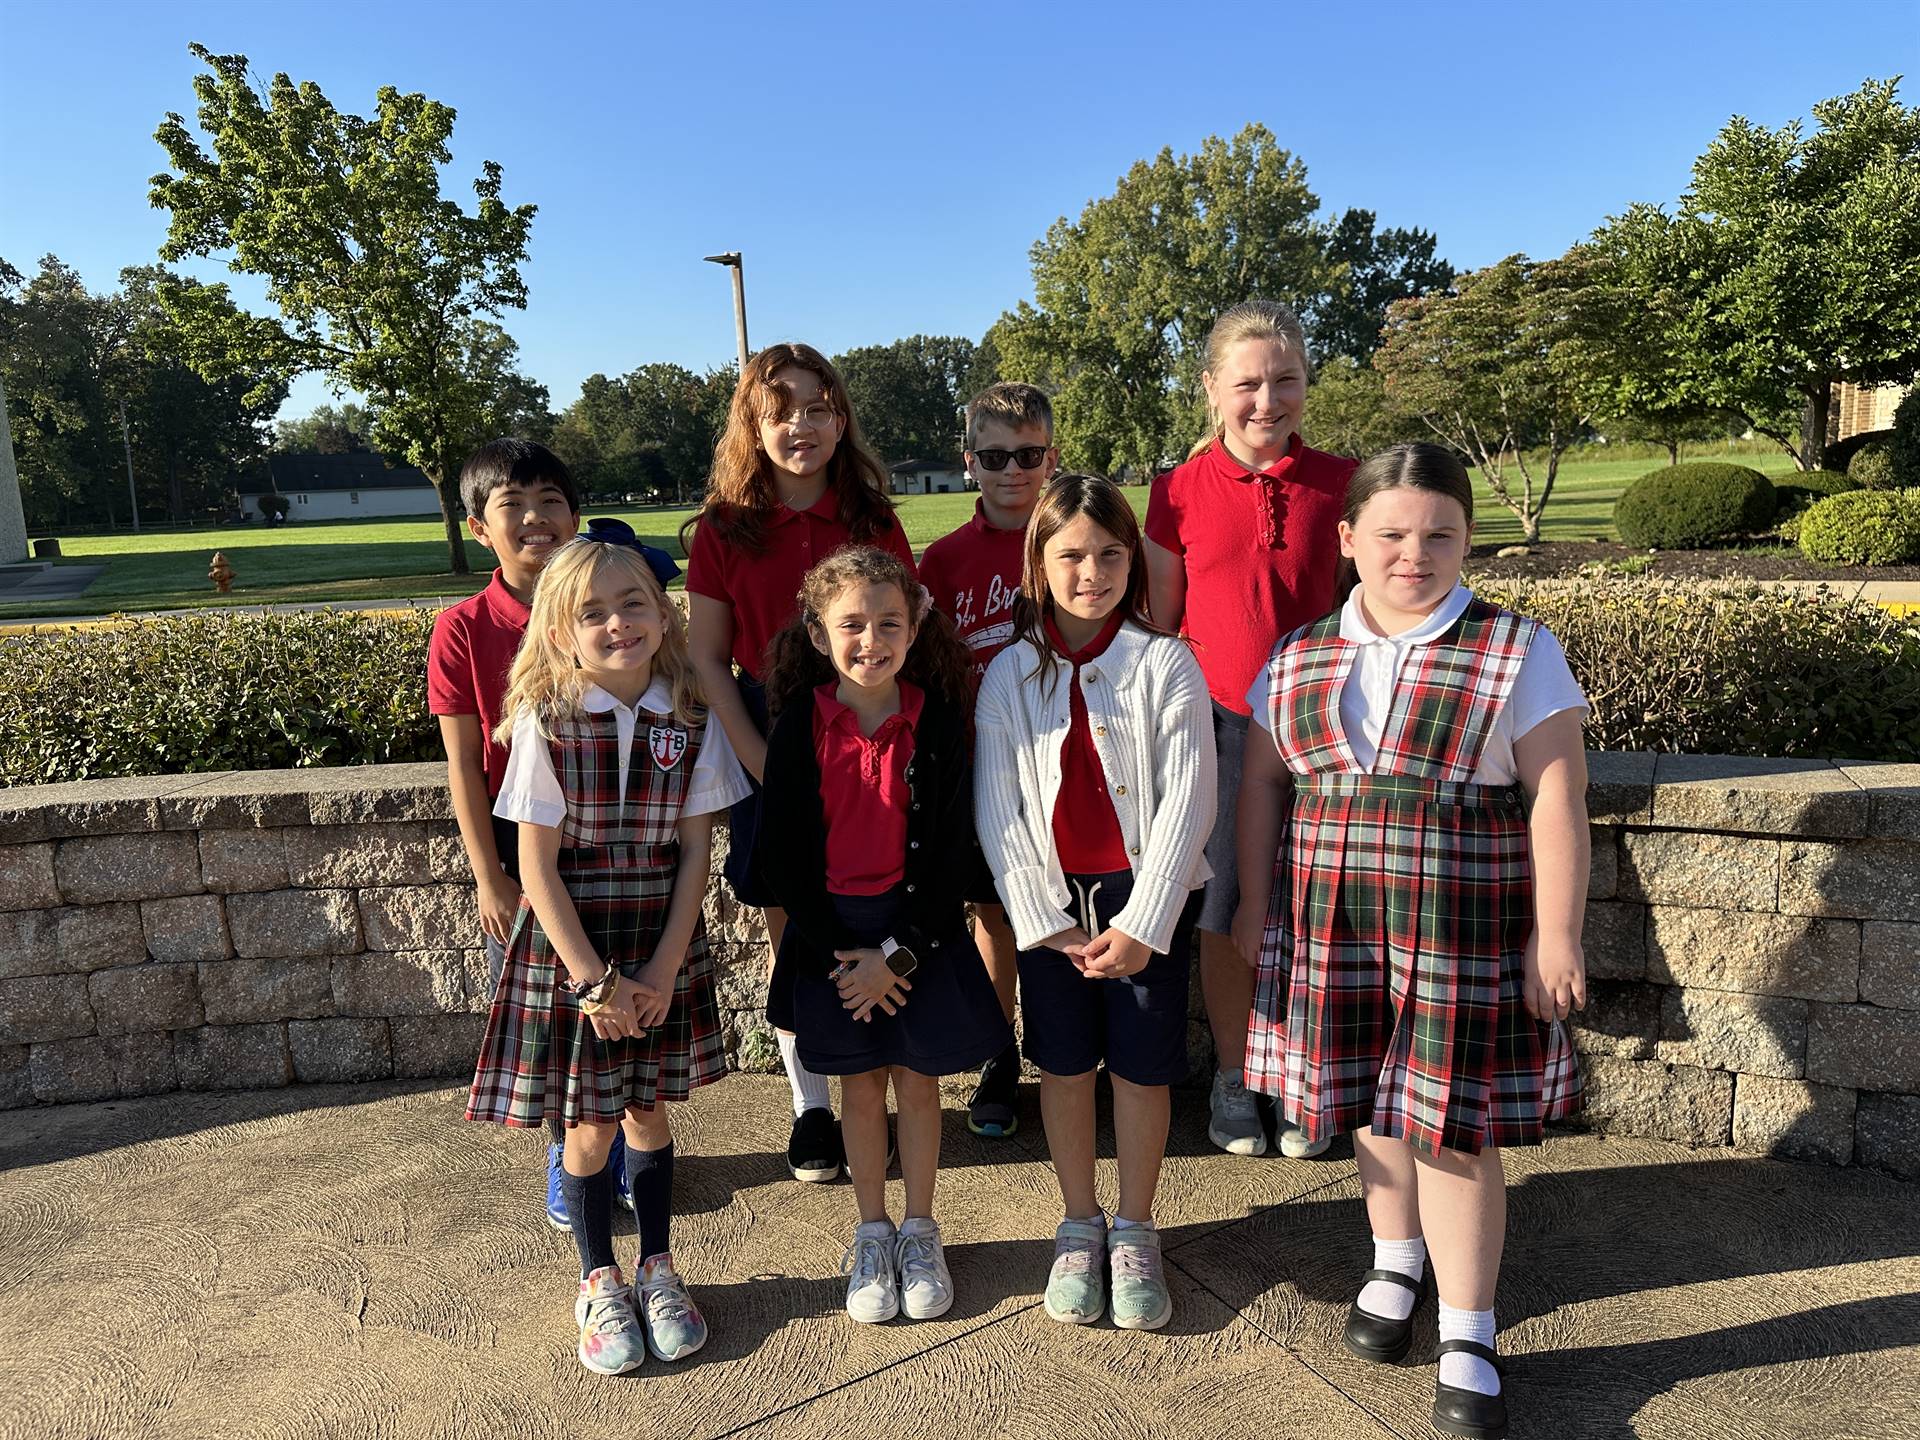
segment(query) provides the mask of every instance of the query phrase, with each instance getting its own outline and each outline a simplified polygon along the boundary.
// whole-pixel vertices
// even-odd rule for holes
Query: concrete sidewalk
[[[1428,1437],[1434,1347],[1430,1301],[1406,1367],[1370,1366],[1339,1345],[1344,1309],[1371,1254],[1352,1161],[1246,1160],[1220,1155],[1205,1141],[1200,1095],[1179,1093],[1160,1213],[1177,1314],[1159,1334],[1054,1325],[1037,1304],[1060,1208],[1029,1086],[1020,1137],[993,1143],[969,1136],[952,1090],[938,1203],[959,1300],[943,1320],[862,1328],[845,1319],[836,1268],[854,1219],[847,1186],[799,1186],[785,1175],[785,1082],[734,1075],[677,1112],[677,1257],[714,1330],[696,1359],[611,1380],[587,1375],[572,1357],[573,1245],[547,1226],[540,1207],[541,1138],[461,1121],[462,1089],[391,1084],[159,1099],[0,1113],[0,1438],[358,1437],[859,1437]],[[1499,1305],[1517,1436],[1769,1440],[1913,1436],[1920,1404],[1920,1188],[1858,1171],[1799,1166],[1643,1141],[1571,1137],[1510,1155],[1511,1234]]]

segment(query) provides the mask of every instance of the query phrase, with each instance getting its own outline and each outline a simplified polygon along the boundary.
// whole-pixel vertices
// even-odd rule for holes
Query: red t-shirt
[[[862,733],[857,714],[837,699],[835,682],[817,687],[813,724],[814,747],[821,774],[821,796],[826,828],[826,888],[830,893],[853,896],[882,895],[904,878],[910,798],[906,772],[914,752],[914,729],[923,708],[923,691],[907,682],[900,681],[900,711],[884,720],[870,738]]]
[[[498,569],[485,589],[441,612],[436,619],[429,646],[427,679],[430,713],[439,716],[478,715],[488,732],[489,742],[483,754],[483,767],[490,799],[498,796],[509,753],[504,734],[499,735],[509,669],[529,623],[529,610],[508,589]]]
[[[973,655],[973,676],[976,686],[989,663],[1012,639],[1013,603],[1019,594],[1024,566],[1026,532],[1024,528],[1008,530],[994,527],[985,516],[983,503],[977,502],[973,519],[928,547],[921,561],[920,579],[930,594],[933,606],[949,616]]]
[[[1338,558],[1337,528],[1355,461],[1310,449],[1295,435],[1289,453],[1264,472],[1249,472],[1218,442],[1153,483],[1145,527],[1148,538],[1184,559],[1186,578],[1184,630],[1193,644],[1214,701],[1245,716],[1247,690],[1281,636],[1329,612]]]
[[[1095,746],[1080,678],[1081,666],[1105,652],[1124,621],[1126,615],[1118,608],[1087,647],[1079,651],[1068,651],[1049,613],[1044,622],[1052,643],[1072,665],[1069,730],[1061,746],[1061,784],[1051,819],[1055,848],[1063,871],[1070,874],[1109,874],[1131,868],[1103,766]]]
[[[770,513],[765,533],[766,549],[755,555],[722,541],[709,524],[696,525],[686,573],[686,590],[731,605],[734,625],[732,657],[744,673],[755,680],[764,676],[769,641],[794,618],[801,582],[814,564],[851,542],[849,530],[838,518],[838,497],[830,488],[811,508],[799,511],[781,504]],[[890,529],[869,543],[901,557],[913,571],[913,555],[897,515],[890,517]]]

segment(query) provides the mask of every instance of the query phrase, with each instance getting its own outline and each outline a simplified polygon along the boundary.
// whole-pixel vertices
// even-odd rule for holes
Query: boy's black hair
[[[581,508],[581,494],[566,464],[546,446],[535,441],[514,437],[501,437],[480,446],[466,462],[461,471],[460,495],[469,517],[481,518],[487,502],[494,490],[509,484],[525,487],[551,485],[560,490],[577,516]]]

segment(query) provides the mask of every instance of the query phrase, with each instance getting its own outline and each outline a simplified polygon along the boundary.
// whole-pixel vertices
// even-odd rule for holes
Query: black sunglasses
[[[1035,469],[1042,463],[1050,447],[1044,446],[1024,446],[1013,450],[1001,449],[983,449],[972,452],[973,459],[985,469],[992,472],[1004,471],[1011,459],[1016,460],[1022,469]]]

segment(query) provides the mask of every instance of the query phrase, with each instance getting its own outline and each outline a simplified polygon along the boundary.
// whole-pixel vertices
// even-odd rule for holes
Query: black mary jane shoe
[[[1489,1396],[1473,1390],[1452,1386],[1436,1381],[1436,1393],[1431,1416],[1432,1425],[1445,1433],[1473,1440],[1504,1440],[1508,1433],[1508,1412],[1504,1393]],[[1449,1339],[1438,1344],[1437,1353],[1460,1352],[1474,1355],[1488,1362],[1504,1380],[1505,1370],[1495,1350],[1478,1342],[1464,1339]]]
[[[1356,1299],[1349,1311],[1343,1333],[1343,1341],[1349,1350],[1365,1359],[1380,1363],[1398,1363],[1411,1347],[1414,1315],[1418,1312],[1426,1284],[1425,1275],[1418,1281],[1402,1273],[1384,1269],[1375,1269],[1365,1272],[1361,1282],[1382,1281],[1399,1285],[1415,1293],[1414,1307],[1405,1319],[1390,1319],[1363,1310]]]

